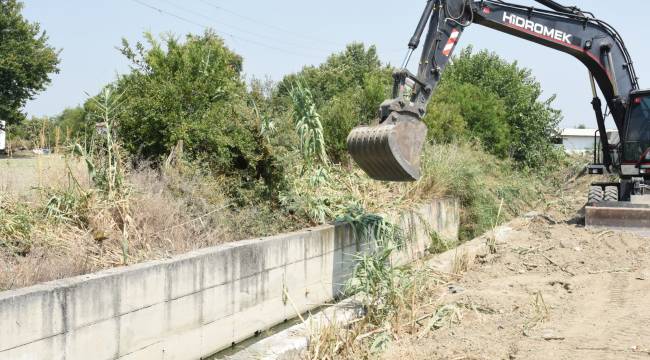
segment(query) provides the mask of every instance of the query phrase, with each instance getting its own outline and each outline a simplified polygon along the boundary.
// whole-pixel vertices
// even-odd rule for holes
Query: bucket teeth
[[[415,181],[420,178],[420,158],[423,146],[426,139],[427,129],[426,125],[418,120],[403,120],[396,123],[382,124],[374,126],[361,126],[352,130],[347,140],[348,150],[355,162],[374,180],[400,182]]]

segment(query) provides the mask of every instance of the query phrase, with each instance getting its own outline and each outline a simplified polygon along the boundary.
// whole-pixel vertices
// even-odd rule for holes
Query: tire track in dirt
[[[650,297],[646,296],[650,293],[650,288],[645,281],[640,281],[633,279],[634,275],[630,273],[618,273],[612,275],[610,283],[611,291],[605,314],[610,321],[605,332],[605,338],[607,342],[608,348],[625,351],[628,359],[646,359],[650,358],[649,354],[634,353],[634,351],[641,351],[646,347],[650,346]],[[620,353],[605,352],[598,358],[603,360],[618,359],[622,358]]]
[[[610,285],[609,298],[608,305],[616,307],[623,307],[628,300],[628,294],[629,280],[627,274],[616,273],[611,276]]]
[[[627,272],[623,273],[605,273],[580,276],[573,278],[573,282],[586,291],[579,293],[567,303],[562,303],[554,320],[544,325],[556,330],[563,339],[558,342],[541,342],[537,340],[524,340],[519,346],[530,350],[531,358],[540,359],[574,359],[578,358],[602,360],[643,359],[650,359],[650,301],[650,282],[637,279],[635,273]]]

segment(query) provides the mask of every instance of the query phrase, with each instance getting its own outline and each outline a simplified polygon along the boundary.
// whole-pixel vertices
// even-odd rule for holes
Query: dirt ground
[[[411,336],[394,341],[383,355],[385,359],[614,359],[650,359],[650,239],[637,234],[585,229],[580,215],[584,194],[582,188],[557,200],[547,210],[513,221],[497,240],[497,253],[478,257],[441,298],[441,302],[456,310],[444,327],[423,337]]]

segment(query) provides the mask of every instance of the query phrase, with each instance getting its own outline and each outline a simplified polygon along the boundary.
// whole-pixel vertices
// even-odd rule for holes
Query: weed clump
[[[19,255],[25,255],[30,252],[31,246],[30,239],[32,230],[34,226],[35,218],[33,213],[29,207],[17,201],[4,193],[0,193],[0,247],[4,248],[8,253]]]
[[[493,228],[495,219],[499,218],[500,223],[531,209],[541,200],[550,187],[549,179],[543,179],[534,173],[518,170],[514,162],[499,159],[485,152],[479,144],[460,142],[451,144],[442,144],[430,143],[426,145],[423,160],[422,179],[407,191],[411,199],[427,199],[433,197],[455,197],[461,202],[461,223],[460,236],[461,240],[469,240]],[[504,206],[500,214],[500,205]],[[550,176],[554,171],[548,171]]]

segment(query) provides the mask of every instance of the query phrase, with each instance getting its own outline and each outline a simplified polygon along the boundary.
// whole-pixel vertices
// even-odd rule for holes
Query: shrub
[[[132,72],[119,77],[117,81],[109,86],[117,94],[121,94],[123,101],[116,117],[116,128],[130,155],[156,163],[169,153],[178,143],[182,142],[185,156],[191,161],[200,160],[215,174],[228,176],[233,182],[230,188],[236,196],[244,196],[242,190],[251,190],[261,181],[267,189],[262,189],[262,195],[268,195],[279,183],[275,160],[261,132],[260,123],[253,109],[249,106],[246,88],[241,76],[242,59],[224,45],[223,40],[209,30],[202,35],[188,35],[183,42],[171,36],[163,37],[162,44],[150,34],[146,34],[147,44],[138,43],[134,46],[123,40],[122,52],[132,64]],[[85,106],[90,112],[94,105],[89,101]]]
[[[446,84],[439,88],[429,105],[429,111],[424,119],[430,130],[430,137],[436,140],[447,142],[462,138],[478,139],[490,153],[502,157],[507,157],[511,140],[504,102],[491,92],[483,90],[476,86],[468,83],[456,84]]]
[[[423,178],[409,191],[411,198],[420,200],[440,196],[451,196],[459,199],[461,206],[461,240],[471,239],[491,229],[495,224],[502,200],[505,208],[498,220],[502,221],[507,220],[532,207],[540,198],[549,179],[542,179],[534,175],[516,169],[515,163],[509,160],[502,160],[484,151],[480,144],[471,144],[464,141],[451,144],[427,144],[423,161]]]

